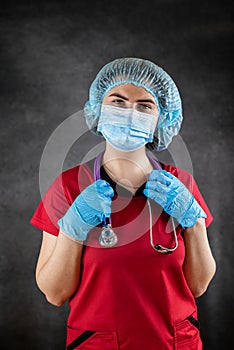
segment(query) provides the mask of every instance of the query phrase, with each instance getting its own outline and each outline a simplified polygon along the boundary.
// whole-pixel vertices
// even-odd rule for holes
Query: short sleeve
[[[202,195],[192,175],[190,175],[191,177],[191,192],[196,200],[204,211],[206,213],[207,217],[205,220],[206,226],[207,227],[210,225],[213,220],[213,217]]]
[[[65,214],[69,207],[69,201],[66,193],[66,189],[63,182],[63,177],[61,173],[53,182],[44,195],[42,199],[34,213],[29,223],[42,230],[57,236],[59,232],[59,227],[57,221]]]

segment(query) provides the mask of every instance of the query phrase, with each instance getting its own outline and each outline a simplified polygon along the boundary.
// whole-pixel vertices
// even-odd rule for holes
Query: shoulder
[[[173,174],[174,176],[179,177],[179,176],[184,177],[193,177],[191,173],[183,169],[170,164],[162,163],[164,170],[165,170]]]
[[[91,184],[94,180],[92,168],[90,167],[90,163],[83,163],[85,164],[77,165],[62,172],[59,176],[62,181],[62,186],[67,195],[71,202],[74,200],[75,196],[76,196],[84,189]]]
[[[205,212],[207,216],[206,221],[205,219],[206,225],[207,228],[213,220],[213,217],[202,195],[194,178],[192,174],[189,172],[183,169],[174,166],[169,164],[164,164],[163,162],[163,168],[178,178],[188,189],[189,190]]]
[[[91,168],[90,167],[89,163],[83,163],[85,164],[78,165],[63,171],[60,175],[64,181],[69,183],[69,181],[79,178],[81,180],[83,180],[83,177],[86,177],[93,178],[93,173]]]
[[[191,191],[192,191],[195,183],[193,176],[191,173],[183,169],[170,164],[162,163],[164,170],[168,171],[169,172],[176,177]]]

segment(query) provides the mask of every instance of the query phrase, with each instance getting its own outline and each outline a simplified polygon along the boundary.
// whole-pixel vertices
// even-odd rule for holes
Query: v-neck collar
[[[143,183],[137,190],[135,194],[134,194],[130,191],[124,187],[118,184],[108,175],[103,166],[101,166],[100,171],[101,179],[106,180],[111,186],[114,189],[115,195],[126,197],[137,197],[145,195],[143,193],[143,192],[146,183]]]

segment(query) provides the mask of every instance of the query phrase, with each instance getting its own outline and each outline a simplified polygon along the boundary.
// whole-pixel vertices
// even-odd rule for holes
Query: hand
[[[89,230],[102,222],[106,217],[110,217],[111,211],[111,205],[112,201],[111,198],[114,194],[114,190],[112,188],[109,183],[103,180],[98,180],[92,184],[82,191],[77,197],[71,206],[66,213],[62,218],[58,220],[58,224],[62,232],[68,235],[76,240],[82,241],[86,240]]]
[[[206,218],[206,214],[195,199],[194,197],[179,179],[170,173],[164,170],[153,170],[150,174],[144,190],[144,194],[162,206],[165,212],[175,218],[176,218],[183,228],[189,227],[193,227],[199,217]]]

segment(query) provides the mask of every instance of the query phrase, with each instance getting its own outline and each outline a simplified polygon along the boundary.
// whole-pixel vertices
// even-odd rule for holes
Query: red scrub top
[[[116,194],[113,198],[111,215],[113,228],[118,237],[118,244],[111,248],[102,248],[98,242],[101,226],[91,230],[83,250],[82,261],[82,272],[79,287],[69,301],[70,311],[67,324],[67,349],[98,350],[202,350],[202,345],[197,318],[197,307],[193,296],[186,282],[182,268],[185,255],[185,250],[182,227],[177,224],[178,247],[176,251],[170,254],[162,254],[155,251],[150,244],[149,227],[149,209],[144,195],[129,197]],[[56,178],[43,197],[30,222],[33,226],[57,236],[60,230],[57,222],[65,213],[74,200],[85,187],[94,182],[93,172],[86,163],[65,171]],[[152,210],[153,234],[154,244],[159,243],[167,248],[174,245],[173,233],[170,218],[156,202],[150,201]],[[179,178],[190,191],[206,213],[206,227],[212,222],[213,218],[191,174],[183,170],[163,163],[163,168]]]

